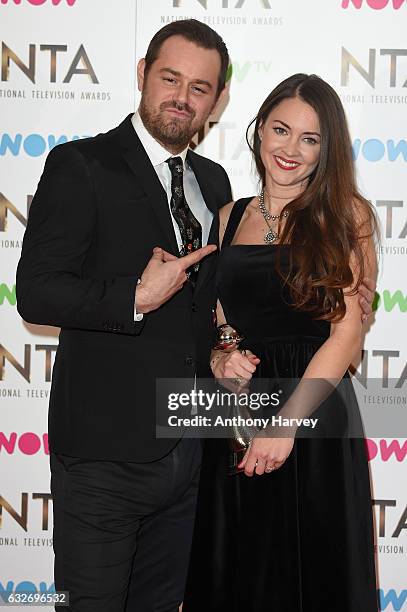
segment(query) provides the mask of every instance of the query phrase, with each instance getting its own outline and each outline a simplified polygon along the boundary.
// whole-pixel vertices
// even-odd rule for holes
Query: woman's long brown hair
[[[330,85],[316,75],[295,74],[282,82],[272,91],[263,103],[256,117],[250,124],[246,134],[263,188],[266,180],[265,168],[261,158],[259,129],[266,121],[271,111],[285,99],[298,97],[314,109],[319,119],[321,135],[320,158],[317,166],[310,177],[306,188],[299,197],[287,204],[283,209],[289,211],[280,235],[280,244],[288,243],[292,245],[288,272],[281,273],[289,287],[294,307],[309,313],[315,318],[337,322],[345,316],[344,288],[352,287],[352,295],[356,292],[365,274],[365,253],[362,240],[378,232],[377,220],[373,207],[358,191],[355,178],[351,142],[344,110],[339,97]],[[255,126],[252,143],[249,141],[248,132],[254,122]],[[357,272],[355,279],[350,266],[351,258],[354,262]]]

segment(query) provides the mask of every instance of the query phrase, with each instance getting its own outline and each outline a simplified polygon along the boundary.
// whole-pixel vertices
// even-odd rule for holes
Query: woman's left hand
[[[252,441],[243,459],[238,466],[240,469],[244,469],[245,474],[252,477],[254,473],[261,475],[265,473],[269,473],[281,467],[291,453],[294,443],[295,438],[268,438],[255,436]]]
[[[359,304],[362,310],[362,314],[361,316],[362,322],[365,322],[368,318],[373,312],[373,308],[372,306],[375,296],[376,284],[374,280],[369,278],[363,278],[362,282],[358,289],[359,299]]]

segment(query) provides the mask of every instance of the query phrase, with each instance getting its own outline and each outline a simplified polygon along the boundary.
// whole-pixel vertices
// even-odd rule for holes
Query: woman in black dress
[[[343,107],[336,93],[325,81],[313,75],[296,74],[278,85],[264,102],[256,116],[252,148],[261,184],[261,195],[231,203],[221,210],[221,248],[217,282],[218,296],[218,325],[227,322],[244,336],[244,342],[233,352],[212,351],[211,367],[216,379],[231,379],[244,386],[249,381],[302,379],[296,390],[280,411],[287,416],[319,416],[319,434],[305,436],[294,429],[280,436],[255,435],[241,463],[241,473],[228,476],[229,447],[225,440],[209,440],[205,447],[195,533],[183,612],[211,611],[264,612],[377,612],[370,487],[365,440],[349,433],[349,407],[358,421],[357,405],[351,386],[346,385],[347,400],[341,401],[336,390],[325,402],[317,382],[329,381],[332,389],[348,377],[349,364],[361,348],[362,327],[357,290],[364,275],[375,277],[373,237],[377,226],[371,205],[359,194],[355,182],[350,139]],[[305,384],[316,384],[315,393],[304,393]]]

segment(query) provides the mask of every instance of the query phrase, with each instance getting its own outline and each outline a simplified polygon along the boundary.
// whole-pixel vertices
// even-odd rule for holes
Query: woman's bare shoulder
[[[223,239],[228,222],[231,212],[235,202],[232,201],[222,207],[219,212],[219,243],[221,246]]]
[[[232,201],[225,205],[219,210],[220,228],[224,234],[230,215],[231,211],[235,203],[236,202]]]

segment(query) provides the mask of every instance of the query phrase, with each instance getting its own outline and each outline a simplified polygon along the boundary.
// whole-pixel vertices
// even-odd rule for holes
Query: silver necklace
[[[269,212],[266,208],[264,202],[264,195],[265,191],[263,188],[258,197],[259,208],[266,223],[268,230],[264,236],[264,242],[267,244],[272,244],[278,237],[278,233],[274,231],[271,227],[269,222],[270,220],[274,222],[282,217],[284,218],[288,216],[288,211],[284,211],[278,215],[274,215]]]

